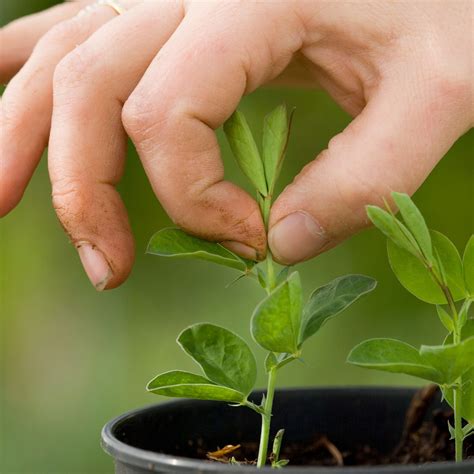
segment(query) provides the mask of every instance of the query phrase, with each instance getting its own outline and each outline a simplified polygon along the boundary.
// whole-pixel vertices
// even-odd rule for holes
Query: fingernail
[[[306,260],[316,255],[321,248],[327,243],[327,238],[323,229],[309,214],[303,211],[298,211],[288,215],[273,226],[269,233],[268,239],[271,250],[274,256],[280,263],[287,264],[291,264]]]
[[[257,251],[253,248],[247,245],[240,242],[234,241],[225,241],[220,243],[232,252],[238,255],[251,260],[257,260]]]
[[[113,273],[103,253],[92,244],[86,242],[82,242],[76,245],[82,264],[93,286],[99,291],[103,291],[112,277]]]

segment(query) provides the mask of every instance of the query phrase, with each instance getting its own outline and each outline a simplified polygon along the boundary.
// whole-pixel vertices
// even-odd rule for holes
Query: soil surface
[[[418,391],[413,399],[406,415],[404,430],[398,445],[391,453],[387,454],[380,453],[369,445],[359,445],[350,450],[341,450],[323,434],[318,435],[309,443],[305,445],[283,441],[280,459],[288,459],[291,465],[350,466],[421,463],[454,460],[454,443],[450,438],[448,426],[448,421],[453,425],[453,414],[451,410],[436,410],[427,418],[427,411],[434,397],[439,396],[438,388],[432,384]],[[236,446],[222,444],[222,448],[216,447],[216,451],[208,452],[201,447],[197,448],[195,455],[198,458],[206,458],[214,462],[249,464],[255,464],[259,447],[256,442],[248,443],[244,442]],[[474,436],[465,441],[465,458],[474,458]]]

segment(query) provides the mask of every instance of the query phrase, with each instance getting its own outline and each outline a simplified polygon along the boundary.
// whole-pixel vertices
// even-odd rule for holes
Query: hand
[[[79,253],[83,264],[96,289],[113,288],[125,280],[134,260],[134,247],[126,212],[115,186],[122,175],[127,133],[133,140],[157,197],[175,223],[193,234],[221,242],[248,258],[264,254],[267,241],[257,203],[241,189],[223,179],[223,168],[214,131],[232,114],[242,96],[275,79],[312,82],[325,88],[344,109],[357,118],[280,194],[272,208],[268,243],[277,260],[292,264],[320,254],[367,225],[364,206],[369,203],[378,204],[393,190],[414,192],[456,139],[473,125],[471,36],[472,2],[462,1],[432,3],[287,1],[279,2],[122,1],[127,11],[120,16],[107,4],[83,12],[89,1],[68,2],[41,13],[15,21],[1,30],[0,80],[12,78],[2,98],[1,127],[0,215],[6,215],[19,201],[49,138],[49,165],[55,210]]]

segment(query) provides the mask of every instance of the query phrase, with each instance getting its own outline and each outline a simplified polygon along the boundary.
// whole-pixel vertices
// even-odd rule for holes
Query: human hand
[[[134,246],[125,209],[115,187],[122,174],[127,134],[133,139],[156,195],[175,223],[195,235],[222,242],[237,253],[254,258],[265,253],[266,237],[257,203],[241,189],[223,179],[223,169],[214,132],[232,113],[242,96],[279,77],[289,81],[310,81],[325,88],[344,109],[357,118],[282,192],[272,209],[268,244],[279,261],[292,264],[320,254],[368,224],[363,206],[380,203],[393,189],[413,193],[454,141],[473,124],[471,33],[472,5],[469,1],[435,3],[291,1],[278,2],[122,1],[127,11],[119,17],[110,6],[103,5],[77,15],[91,1],[70,2],[11,24],[1,30],[0,79],[7,80],[15,74],[2,98],[0,151],[0,215],[4,215],[17,205],[49,138],[49,168],[53,192],[53,203],[62,224],[76,246],[91,281],[99,289],[115,287],[125,280],[133,264]]]

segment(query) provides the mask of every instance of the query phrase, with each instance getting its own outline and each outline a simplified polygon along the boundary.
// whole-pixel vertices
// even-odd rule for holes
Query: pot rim
[[[157,403],[134,409],[116,417],[108,422],[101,431],[101,444],[103,449],[116,460],[134,466],[152,471],[170,468],[183,470],[197,469],[203,473],[242,472],[250,472],[249,467],[228,465],[149,451],[131,446],[119,440],[114,434],[115,427],[127,419],[158,406],[175,406],[194,401],[190,399],[181,399]],[[402,465],[398,464],[367,466],[326,467],[308,466],[291,466],[291,474],[307,474],[311,470],[317,470],[318,474],[345,474],[372,471],[376,474],[391,473],[396,469],[397,473],[411,472],[416,465],[419,473],[431,473],[444,472],[446,467],[455,465],[455,461],[446,461],[422,464],[412,464]],[[282,388],[276,392],[284,392],[299,391],[312,392],[357,390],[366,392],[391,390],[396,392],[409,391],[417,388],[412,386],[359,386],[355,385],[341,387],[327,386]],[[268,467],[257,470],[263,473],[275,473],[274,469]],[[474,471],[474,460],[468,460],[462,462],[462,466],[472,466]]]

